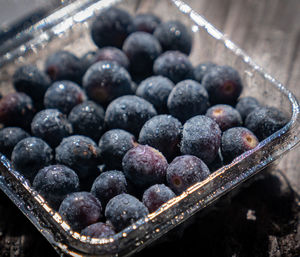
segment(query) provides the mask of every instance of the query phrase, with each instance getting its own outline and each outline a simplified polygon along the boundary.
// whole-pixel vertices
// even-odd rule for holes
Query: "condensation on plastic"
[[[13,168],[5,156],[1,156],[0,169],[0,187],[46,238],[60,254],[67,254],[73,256],[128,256],[138,251],[164,235],[170,230],[191,217],[197,212],[205,208],[221,196],[229,192],[282,156],[294,147],[299,142],[300,130],[299,105],[293,94],[260,67],[243,51],[205,19],[184,2],[177,0],[170,0],[156,1],[148,0],[142,2],[143,10],[147,9],[165,20],[178,19],[188,26],[194,38],[194,48],[190,57],[194,64],[209,60],[222,65],[226,64],[232,66],[238,70],[242,76],[245,88],[243,92],[243,96],[249,95],[257,97],[263,104],[275,106],[289,115],[290,119],[287,125],[263,141],[254,149],[245,153],[237,158],[230,164],[223,167],[213,173],[205,180],[192,186],[178,197],[172,199],[162,206],[155,212],[140,220],[110,238],[95,239],[83,236],[71,230],[70,226],[63,221],[58,213],[51,209],[40,195],[32,189],[29,182]],[[23,45],[0,57],[0,90],[11,91],[11,77],[16,67],[25,63],[34,63],[41,68],[47,55],[61,49],[69,50],[78,55],[83,54],[89,50],[96,50],[89,36],[89,26],[92,19],[102,9],[116,4],[134,14],[141,8],[139,0],[107,0],[97,1],[85,0],[72,3],[32,26],[26,33],[31,33],[34,37]]]

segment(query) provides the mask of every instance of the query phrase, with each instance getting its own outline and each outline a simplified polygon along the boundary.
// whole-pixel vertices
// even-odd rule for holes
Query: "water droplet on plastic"
[[[32,211],[34,209],[33,206],[27,205],[26,204],[26,209],[30,211]]]

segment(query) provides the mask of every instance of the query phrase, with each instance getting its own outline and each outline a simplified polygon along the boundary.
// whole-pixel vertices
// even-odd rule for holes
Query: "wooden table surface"
[[[193,228],[189,228],[180,236],[175,237],[174,241],[143,250],[136,256],[161,256],[166,254],[176,256],[277,256],[300,256],[299,196],[300,192],[300,178],[299,147],[291,152],[282,159],[277,169],[268,177],[256,183],[233,199],[230,205],[225,207],[220,211],[216,211],[197,223]],[[190,5],[223,32],[250,55],[255,61],[293,92],[300,100],[300,0],[186,0]],[[41,235],[8,199],[0,191],[0,256],[41,256],[56,256],[55,252]]]

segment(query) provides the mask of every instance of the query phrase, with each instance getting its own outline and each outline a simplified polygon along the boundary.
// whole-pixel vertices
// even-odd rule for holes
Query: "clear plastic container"
[[[231,65],[240,72],[244,85],[243,96],[253,96],[266,105],[275,106],[289,115],[290,119],[287,125],[263,141],[254,149],[238,157],[230,164],[221,168],[209,176],[205,181],[195,184],[179,196],[169,201],[155,212],[142,219],[110,238],[94,239],[88,238],[72,231],[68,225],[62,221],[60,215],[50,208],[41,196],[34,191],[22,175],[13,169],[9,161],[1,155],[0,170],[0,187],[48,240],[59,253],[66,253],[72,256],[128,256],[148,245],[213,202],[221,196],[229,192],[260,171],[294,147],[299,142],[300,130],[299,105],[293,94],[260,67],[254,63],[250,57],[188,5],[178,0],[145,1],[131,0],[106,0],[98,1],[87,0],[76,1],[58,10],[18,35],[19,42],[24,42],[0,57],[0,90],[6,93],[13,90],[11,84],[11,77],[17,66],[27,63],[33,63],[42,68],[46,57],[59,49],[69,50],[79,56],[90,50],[96,49],[90,38],[89,27],[94,16],[109,5],[117,5],[133,14],[144,12],[152,12],[165,21],[175,19],[182,21],[191,31],[193,35],[193,48],[190,58],[194,65],[204,61],[212,61],[221,65]]]

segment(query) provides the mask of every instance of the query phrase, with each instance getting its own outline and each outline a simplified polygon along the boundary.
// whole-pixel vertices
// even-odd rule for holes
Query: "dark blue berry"
[[[43,98],[46,91],[50,85],[51,82],[49,77],[43,72],[39,70],[36,66],[30,65],[25,65],[20,67],[15,71],[15,72],[13,76],[13,83],[14,87],[17,91],[26,93],[26,94],[32,98],[35,103],[40,107],[42,106],[43,102]]]
[[[197,156],[207,164],[210,164],[217,156],[221,141],[221,131],[217,123],[211,119],[207,117],[202,115],[198,115],[190,119],[184,124],[181,145],[181,154],[188,154]]]
[[[193,77],[193,68],[191,63],[186,55],[178,51],[167,51],[161,55],[155,60],[153,68],[153,71],[155,75],[160,75],[168,78],[174,82],[175,83],[177,83],[183,80],[188,79],[192,79]]]
[[[22,173],[28,179],[32,180],[39,170],[44,167],[51,164],[53,157],[52,150],[46,142],[39,138],[33,137],[27,137],[18,142],[14,148],[12,152],[11,158],[14,168]]]
[[[8,158],[10,158],[13,149],[18,142],[25,138],[30,136],[29,134],[22,129],[18,127],[6,127],[0,130],[0,152]]]
[[[210,102],[213,104],[224,104],[235,105],[237,100],[241,93],[243,88],[242,82],[239,73],[233,68],[229,66],[217,66],[210,69],[208,73],[205,74],[202,80],[202,85],[207,89],[209,96]]]
[[[155,116],[146,122],[142,128],[139,135],[139,143],[144,145],[148,145],[153,147],[157,149],[164,154],[164,155],[168,160],[172,160],[177,154],[178,156],[180,152],[179,148],[181,137],[182,124],[175,118],[170,115],[159,115]]]
[[[159,41],[164,51],[173,50],[177,50],[188,55],[189,55],[192,48],[192,37],[186,26],[179,21],[175,20],[174,21],[170,21],[164,22],[157,26],[156,31],[155,29],[154,35]]]
[[[95,57],[97,53],[96,51],[89,51],[87,52],[80,58],[82,70],[83,72],[83,75],[91,65],[95,63]]]
[[[152,69],[154,61],[161,53],[161,47],[157,39],[152,35],[148,33],[144,32],[135,32],[127,37],[123,45],[123,50],[128,57],[130,61],[130,70],[132,74],[137,74],[146,76],[147,75],[152,74]]]
[[[122,163],[124,173],[127,178],[135,185],[140,188],[146,188],[152,185],[165,182],[166,171],[168,166],[167,161],[163,155],[156,149],[146,145],[138,145],[127,152],[124,157]]]
[[[57,209],[65,197],[69,194],[74,192],[79,191],[79,179],[76,173],[71,169],[66,166],[62,165],[52,165],[45,167],[38,172],[33,181],[33,187],[38,193],[42,195],[52,208]]]
[[[110,169],[122,169],[122,160],[127,151],[137,145],[135,138],[132,134],[124,130],[120,129],[112,129],[103,134],[99,142],[99,146],[101,154],[102,159],[106,166]]]
[[[253,97],[243,97],[238,100],[238,102],[235,108],[238,110],[243,120],[245,120],[249,113],[250,114],[255,108],[259,108],[261,106],[257,99]]]
[[[52,84],[48,89],[45,94],[44,99],[44,104],[45,108],[53,108],[57,109],[63,113],[68,114],[74,106],[81,103],[87,99],[87,98],[84,91],[75,83],[74,82],[65,80],[66,81],[58,81]]]
[[[262,107],[258,108],[255,108],[247,117],[245,121],[245,127],[246,127],[254,133],[260,141],[266,138],[283,127],[288,123],[289,119],[286,114],[274,107]]]
[[[121,50],[115,47],[111,47],[107,46],[109,47],[104,47],[102,48],[95,54],[94,59],[94,63],[100,61],[109,61],[117,63],[120,67],[121,66],[127,70],[129,70],[129,67],[130,63],[128,58],[125,53]]]
[[[201,83],[204,76],[204,75],[210,71],[210,69],[216,67],[217,65],[211,62],[203,62],[205,63],[198,64],[194,69],[194,79],[200,83]]]
[[[95,238],[107,238],[113,236],[115,233],[114,229],[109,225],[105,223],[102,222],[98,222],[88,226],[81,231],[81,235],[90,236],[88,237]]]
[[[113,226],[117,232],[118,232],[137,221],[139,219],[146,216],[148,214],[148,210],[143,203],[136,198],[131,195],[123,193],[123,194],[118,195],[111,199],[108,203],[105,210],[105,216],[107,219]]]
[[[68,120],[66,116],[56,109],[46,109],[37,113],[34,117],[31,124],[31,130],[33,135],[42,139],[46,142],[52,147],[56,147],[60,143],[63,138],[71,135],[73,131],[71,123]]]
[[[214,120],[219,126],[222,131],[224,131],[230,128],[234,127],[238,127],[242,126],[242,119],[240,113],[230,105],[218,104],[220,105],[215,105],[209,108],[206,113],[206,116]]]
[[[175,158],[169,165],[166,177],[168,186],[177,194],[179,194],[197,182],[201,182],[210,175],[210,171],[204,162],[200,159],[195,156],[189,155],[184,155]]]
[[[144,204],[148,209],[150,214],[151,213],[157,210],[160,206],[176,196],[175,194],[170,188],[163,184],[157,184],[155,185],[154,185],[149,188],[144,192],[142,200]]]
[[[152,76],[142,81],[138,87],[136,91],[136,95],[141,97],[153,104],[158,113],[168,113],[167,102],[168,97],[174,86],[173,82],[171,81],[167,78],[160,76]]]
[[[73,108],[69,114],[68,119],[71,124],[72,124],[73,128],[74,134],[78,134],[87,136],[91,138],[96,141],[98,141],[102,134],[104,130],[104,119],[105,113],[103,108],[99,105],[92,101],[86,101],[82,103],[77,105]]]
[[[91,30],[91,35],[94,42],[99,48],[106,46],[114,46],[120,48],[122,47],[124,41],[128,35],[132,32],[134,28],[132,18],[129,13],[124,10],[113,7],[103,10],[95,19],[92,25]]]
[[[80,179],[84,180],[94,176],[97,170],[97,166],[101,163],[100,155],[100,151],[95,142],[91,139],[87,137],[83,136],[76,135],[64,138],[60,144],[56,149],[56,162],[68,166],[74,170],[78,175]]]
[[[123,172],[115,170],[110,170],[112,171],[107,171],[99,175],[94,182],[91,189],[91,193],[99,199],[102,204],[102,206],[106,206],[106,205],[111,198],[122,193],[127,193],[127,182]]]
[[[184,122],[190,118],[197,115],[204,114],[209,106],[209,99],[208,94],[206,90],[202,85],[195,81],[191,80],[185,80],[178,83],[172,90],[168,98],[167,104],[170,114],[177,118],[182,122]]]
[[[137,31],[143,31],[152,34],[155,30],[157,26],[161,23],[161,21],[158,17],[153,14],[149,13],[143,13],[135,16],[133,20],[134,28]]]
[[[65,80],[70,80],[75,82],[81,84],[81,81],[84,70],[81,64],[81,60],[73,54],[67,51],[60,51],[56,52],[48,57],[45,63],[45,70],[47,74],[48,74],[52,81]]]
[[[136,91],[138,86],[137,86],[136,82],[132,81],[131,84],[131,90],[134,95]]]
[[[86,227],[99,221],[102,217],[102,208],[101,204],[97,198],[90,193],[86,192],[76,192],[67,196],[60,205],[59,212],[62,217],[71,227],[74,231],[79,231]]]
[[[221,147],[222,156],[223,156],[225,162],[230,162],[235,158],[245,152],[254,148],[258,145],[259,142],[255,135],[249,130],[247,128],[241,127],[235,127],[229,129],[224,132],[222,136]]]
[[[30,127],[30,124],[35,112],[35,107],[34,109],[33,103],[30,97],[25,94],[21,92],[17,92],[15,93],[11,93],[7,95],[0,99],[0,122],[6,126],[16,126],[21,127],[27,129]]]
[[[105,116],[105,121],[109,129],[118,128],[126,130],[132,133],[136,136],[138,135],[141,129],[145,122],[157,114],[155,109],[152,104],[140,97],[131,95],[127,95],[118,98],[111,102],[107,108]]]
[[[114,62],[108,61],[101,61],[92,65],[87,71],[84,76],[83,81],[83,85],[89,98],[100,104],[106,106],[109,102],[118,97],[124,95],[132,93],[131,88],[131,78],[129,74],[126,69],[120,66]]]

